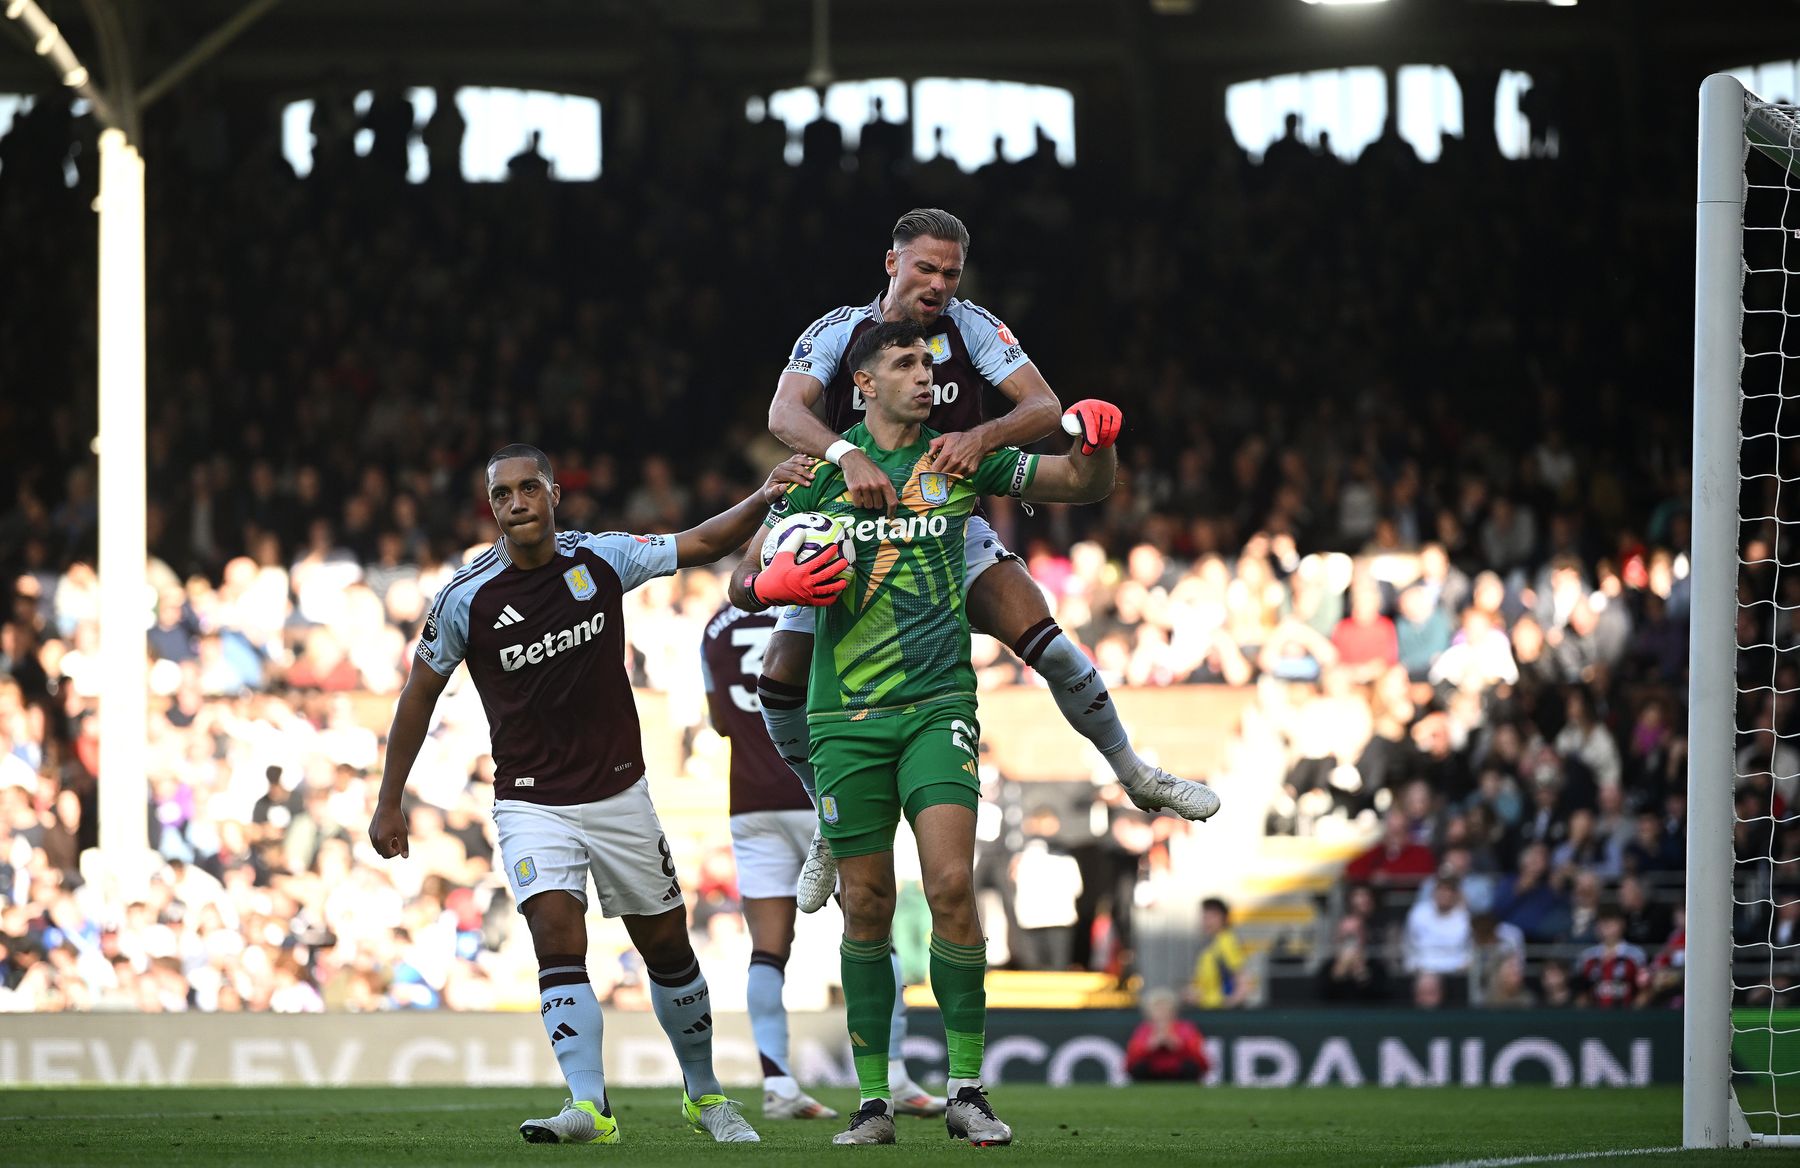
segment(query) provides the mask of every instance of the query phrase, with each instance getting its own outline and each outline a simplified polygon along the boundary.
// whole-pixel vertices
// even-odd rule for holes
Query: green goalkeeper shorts
[[[901,813],[912,823],[925,807],[946,804],[976,808],[979,801],[979,726],[974,699],[958,698],[875,719],[818,721],[811,724],[811,761],[816,775],[820,829],[836,856],[868,855],[892,849]]]

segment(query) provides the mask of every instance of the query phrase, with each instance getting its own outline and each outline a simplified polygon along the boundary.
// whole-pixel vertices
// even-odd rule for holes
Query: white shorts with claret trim
[[[1019,558],[1005,547],[986,518],[972,514],[965,525],[965,573],[964,586],[965,594],[985,571],[1003,560]],[[775,631],[795,631],[810,635],[815,633],[816,609],[810,606],[794,605],[780,608]]]
[[[594,803],[554,806],[502,799],[495,804],[494,817],[508,881],[521,913],[526,900],[539,893],[552,890],[571,892],[586,905],[588,878],[591,873],[603,916],[654,916],[685,905],[670,850],[648,792],[647,778],[642,778],[624,791]]]
[[[755,898],[795,898],[798,878],[817,826],[816,812],[810,810],[763,810],[732,815],[729,821],[736,863],[740,896]]]

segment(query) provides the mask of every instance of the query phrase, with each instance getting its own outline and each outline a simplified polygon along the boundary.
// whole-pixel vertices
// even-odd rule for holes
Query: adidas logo
[[[663,895],[661,899],[665,904],[680,897],[681,893],[680,887],[678,882],[672,882],[668,889]]]
[[[561,1023],[551,1035],[551,1041],[553,1046],[562,1040],[579,1036],[578,1032],[566,1023]]]
[[[1109,698],[1107,693],[1101,692],[1085,711],[1088,714],[1092,714],[1098,711],[1108,704]]]
[[[500,629],[521,622],[524,618],[508,603],[493,625],[493,629]]]
[[[702,1014],[700,1019],[694,1025],[683,1030],[683,1034],[699,1034],[711,1029],[712,1023],[711,1014],[707,1012]]]

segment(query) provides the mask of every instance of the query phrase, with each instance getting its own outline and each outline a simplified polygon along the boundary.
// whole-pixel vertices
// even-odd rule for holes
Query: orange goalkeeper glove
[[[819,607],[831,604],[848,585],[848,580],[843,574],[845,560],[840,548],[834,545],[802,563],[797,561],[797,552],[804,534],[796,529],[788,542],[793,546],[785,546],[777,552],[766,568],[748,578],[744,583],[751,596],[764,605],[791,604]]]
[[[1117,407],[1107,402],[1090,398],[1077,402],[1066,410],[1062,417],[1062,429],[1071,436],[1082,438],[1081,453],[1085,456],[1091,456],[1099,449],[1111,446],[1115,441],[1122,427],[1122,413]]]

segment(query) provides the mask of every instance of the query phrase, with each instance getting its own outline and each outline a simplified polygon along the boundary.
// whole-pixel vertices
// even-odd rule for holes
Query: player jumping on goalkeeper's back
[[[926,208],[910,211],[896,222],[885,258],[886,288],[869,304],[839,307],[819,318],[802,333],[779,380],[769,414],[769,430],[792,449],[836,464],[851,499],[865,509],[891,514],[898,501],[892,484],[873,459],[841,435],[861,419],[867,404],[845,356],[852,344],[881,322],[911,321],[922,329],[934,372],[928,418],[937,471],[956,476],[972,476],[984,457],[1005,446],[1032,443],[1055,430],[1059,413],[1057,397],[1011,331],[994,313],[956,296],[971,241],[966,226],[947,210]],[[1133,803],[1147,812],[1166,809],[1190,820],[1205,820],[1218,810],[1220,797],[1207,785],[1176,777],[1142,759],[1132,747],[1106,684],[1082,650],[1058,627],[1036,583],[977,509],[965,526],[964,558],[970,623],[1007,645],[1045,680],[1066,721],[1096,747]],[[759,691],[771,739],[811,793],[813,786],[803,700],[813,637],[813,613],[803,608],[783,615],[766,649]],[[816,837],[797,892],[800,911],[816,911],[835,888],[835,867],[827,841]],[[984,419],[984,399],[990,387],[1015,403],[1004,416]]]
[[[1035,502],[1094,502],[1108,495],[1114,482],[1120,413],[1105,402],[1085,401],[1069,410],[1084,434],[1067,456],[1037,456],[1010,446],[986,453],[966,477],[937,470],[937,434],[922,424],[933,408],[932,359],[926,327],[905,320],[880,323],[858,337],[846,359],[868,416],[844,435],[884,477],[898,500],[895,517],[855,502],[838,467],[820,467],[812,484],[792,488],[768,522],[798,511],[821,511],[848,521],[855,552],[849,584],[819,574],[818,563],[837,564],[836,548],[801,564],[796,530],[760,574],[740,568],[730,583],[732,603],[749,611],[784,602],[818,608],[807,709],[820,827],[839,863],[845,919],[840,968],[862,1104],[837,1144],[893,1143],[895,1136],[889,1078],[889,1025],[896,989],[889,958],[896,891],[892,849],[899,817],[907,816],[918,842],[921,876],[932,920],[930,979],[945,1025],[949,1070],[945,1118],[950,1134],[977,1144],[1009,1144],[1012,1131],[994,1113],[980,1082],[986,1023],[986,951],[973,891],[979,736],[969,625],[964,606],[964,530],[982,494],[1006,494]],[[767,528],[752,541],[745,565],[758,563]]]

